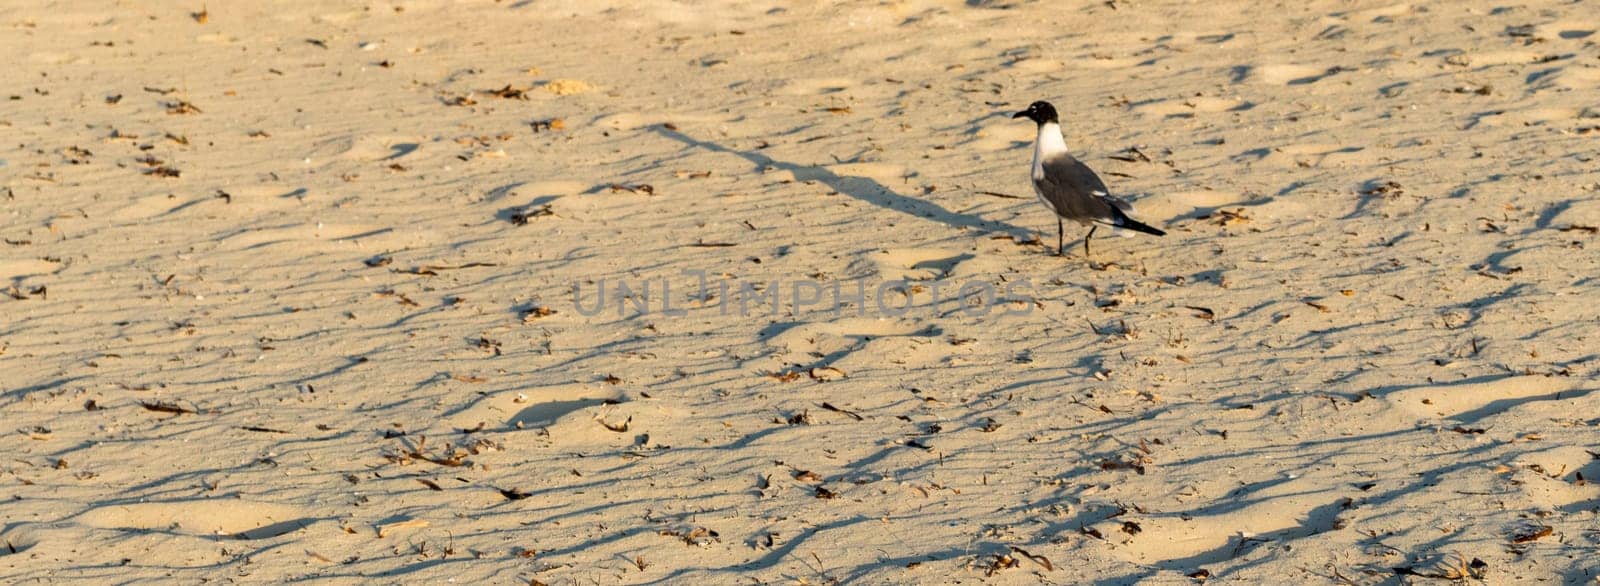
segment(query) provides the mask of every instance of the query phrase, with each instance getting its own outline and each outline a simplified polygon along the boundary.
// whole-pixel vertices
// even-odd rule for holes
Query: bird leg
[[[1084,245],[1086,258],[1090,256],[1090,247],[1089,245],[1090,239],[1098,227],[1098,224],[1092,224],[1091,229],[1084,239]]]
[[[1058,256],[1064,256],[1064,227],[1061,218],[1058,217]]]

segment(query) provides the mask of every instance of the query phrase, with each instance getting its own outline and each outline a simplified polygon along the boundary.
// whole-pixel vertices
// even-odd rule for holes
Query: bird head
[[[1036,101],[1029,106],[1026,110],[1015,113],[1011,118],[1027,118],[1039,124],[1058,122],[1058,115],[1056,110],[1050,103],[1043,101]]]

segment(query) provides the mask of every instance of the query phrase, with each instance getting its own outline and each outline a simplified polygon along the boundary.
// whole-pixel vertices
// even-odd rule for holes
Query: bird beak
[[[1026,111],[1018,112],[1014,114],[1011,118],[1014,119],[1026,117],[1028,114],[1027,110]]]

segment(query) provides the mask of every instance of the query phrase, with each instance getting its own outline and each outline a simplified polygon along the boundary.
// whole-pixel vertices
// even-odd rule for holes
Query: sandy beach
[[[1597,584],[1600,568],[1600,9],[1593,1],[1253,2],[954,0],[771,2],[636,0],[169,2],[7,0],[0,15],[0,285],[0,583],[633,584]],[[1057,105],[1069,147],[1166,237],[1096,235],[1088,258],[1071,223],[1064,257],[1055,255],[1055,218],[1035,200],[1027,175],[1035,125],[1011,116],[1037,99]]]

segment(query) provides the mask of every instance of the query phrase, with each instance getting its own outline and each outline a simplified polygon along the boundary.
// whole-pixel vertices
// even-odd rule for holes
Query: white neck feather
[[[1036,154],[1048,156],[1067,152],[1067,147],[1058,122],[1047,122],[1038,126],[1038,132],[1036,142]]]

